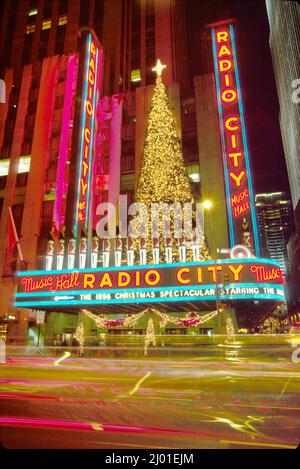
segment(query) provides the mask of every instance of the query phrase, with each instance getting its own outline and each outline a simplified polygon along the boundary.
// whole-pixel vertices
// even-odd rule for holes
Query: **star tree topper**
[[[162,70],[167,67],[165,66],[167,65],[163,65],[160,60],[161,59],[158,59],[155,67],[151,69],[153,70],[152,71],[156,72],[156,73],[158,77],[162,75]]]

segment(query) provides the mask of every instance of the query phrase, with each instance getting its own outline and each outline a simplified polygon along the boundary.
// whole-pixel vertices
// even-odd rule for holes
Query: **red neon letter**
[[[177,279],[179,282],[180,283],[184,284],[188,284],[192,281],[189,279],[185,279],[181,276],[185,273],[189,273],[190,271],[190,269],[188,268],[182,268],[178,271],[177,275]]]
[[[159,272],[155,270],[151,270],[147,272],[145,276],[145,280],[146,284],[150,286],[154,286],[158,284],[161,278]],[[154,276],[154,278],[153,279],[150,277]]]
[[[88,184],[83,181],[83,179],[81,179],[81,182],[82,194],[84,197]]]
[[[121,287],[125,287],[129,285],[131,279],[129,273],[125,272],[119,272],[118,275],[118,286]]]
[[[218,56],[219,57],[221,57],[225,55],[230,56],[231,56],[231,52],[226,45],[223,45],[220,50]]]
[[[85,128],[84,133],[85,141],[86,139],[87,143],[90,143],[90,137],[91,133],[89,129],[87,128]]]
[[[91,116],[93,112],[93,108],[92,104],[88,99],[86,102],[86,109],[87,113]]]
[[[227,155],[231,158],[233,158],[234,166],[234,167],[238,167],[239,163],[238,158],[242,156],[242,153],[240,152],[236,152],[238,153],[230,153]]]
[[[239,281],[240,279],[240,274],[244,267],[241,263],[240,265],[235,268],[234,266],[230,265],[228,265],[228,269],[233,273],[234,277],[234,281]]]
[[[89,71],[88,77],[90,84],[94,85],[92,84],[94,84],[94,77],[92,71]]]
[[[237,95],[236,91],[231,89],[230,89],[222,92],[221,97],[224,102],[228,103],[232,102],[236,99]]]
[[[83,176],[85,177],[87,173],[88,167],[89,167],[87,163],[85,163],[85,161],[82,162],[83,166]]]
[[[231,142],[232,148],[237,148],[236,136],[237,135],[233,134],[231,136]]]
[[[224,59],[219,62],[219,64],[220,72],[227,71],[231,69],[232,65],[232,61],[227,59]]]
[[[238,118],[236,117],[229,117],[225,122],[225,128],[228,130],[238,130],[240,126],[232,124],[234,122],[238,122]]]
[[[216,273],[217,271],[221,271],[222,269],[222,267],[220,266],[211,266],[210,268],[209,266],[207,270],[210,271],[212,271],[213,275],[213,281],[216,282]]]
[[[226,31],[220,31],[218,32],[217,33],[217,43],[219,43],[223,41],[223,42],[227,42],[229,33]]]
[[[92,58],[89,63],[89,67],[91,68],[94,73],[95,73],[95,62],[93,58]]]
[[[109,273],[104,273],[104,274],[100,283],[100,288],[104,287],[102,286],[107,286],[112,287],[112,283]]]
[[[94,274],[84,274],[84,282],[83,287],[84,289],[88,287],[92,289],[94,288],[95,276]]]
[[[224,77],[225,79],[225,84],[228,88],[230,85],[230,81],[228,73],[227,75],[226,73]]]
[[[96,54],[96,50],[95,46],[93,42],[91,42],[90,49],[91,52],[94,56]]]
[[[232,172],[230,174],[231,177],[234,181],[236,185],[236,186],[240,186],[241,185],[241,181],[245,174],[245,172],[243,171],[241,171],[238,176]]]

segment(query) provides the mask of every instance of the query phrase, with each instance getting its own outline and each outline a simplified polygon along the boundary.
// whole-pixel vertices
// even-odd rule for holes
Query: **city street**
[[[108,358],[89,358],[67,357],[63,349],[58,357],[37,355],[24,357],[8,352],[7,363],[0,365],[1,421],[1,443],[6,448],[159,448],[294,448],[299,444],[300,426],[300,399],[299,395],[300,365],[291,361],[291,348],[287,343],[287,347],[260,346],[254,355],[245,347],[235,352],[225,353],[222,347],[199,347],[196,351],[188,348],[184,351],[170,350],[168,357],[151,357],[151,347],[148,357],[143,357],[142,350],[137,358],[122,358],[122,350],[118,350],[119,358],[114,358],[108,354]]]

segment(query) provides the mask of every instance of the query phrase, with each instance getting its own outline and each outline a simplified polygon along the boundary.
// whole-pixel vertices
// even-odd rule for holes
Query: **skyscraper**
[[[291,270],[290,287],[290,298],[293,304],[300,304],[300,207],[300,101],[299,85],[300,73],[300,4],[295,1],[266,0],[266,4],[270,27],[270,36],[269,40],[272,56],[277,89],[280,107],[280,113],[279,118],[291,192],[295,223],[295,231],[291,237],[288,248]]]
[[[88,28],[92,31],[93,44],[101,46],[103,57],[98,62],[98,85],[94,118],[97,119],[94,156],[95,177],[91,194],[94,208],[101,202],[117,202],[118,193],[127,194],[129,203],[134,201],[141,166],[143,146],[155,79],[152,69],[158,56],[167,66],[164,78],[182,147],[194,199],[210,196],[205,187],[212,188],[215,182],[214,207],[216,247],[228,247],[228,238],[224,189],[217,181],[222,175],[216,105],[212,77],[189,77],[186,51],[185,2],[181,0],[88,0],[17,0],[3,2],[2,7],[0,40],[1,75],[6,85],[6,103],[0,104],[0,239],[0,283],[1,313],[14,312],[11,302],[15,287],[14,272],[18,265],[16,248],[11,250],[7,242],[8,208],[11,208],[28,270],[45,267],[45,256],[49,237],[54,237],[55,251],[64,237],[81,236],[81,231],[74,233],[74,207],[77,203],[79,172],[77,161],[80,144],[81,102],[84,98],[83,77],[86,72],[83,58]],[[21,308],[18,312],[19,321],[11,327],[11,335],[25,336],[29,316]],[[209,164],[209,155],[213,150],[214,166]],[[207,234],[209,247],[213,248],[209,228]],[[98,221],[93,210],[93,227]],[[72,313],[67,318],[72,329]],[[210,121],[208,129],[204,124]],[[79,213],[82,218],[87,214]]]
[[[273,63],[280,108],[280,123],[289,178],[293,206],[295,211],[300,210],[299,204],[300,202],[300,128],[299,124],[300,120],[299,92],[298,95],[298,103],[293,97],[297,85],[295,80],[299,80],[300,74],[300,5],[297,1],[266,0],[266,3],[270,27],[270,36],[269,40]]]
[[[293,218],[291,201],[287,199],[286,194],[280,192],[275,193],[257,194],[255,198],[256,211],[258,220],[259,237],[261,246],[261,255],[266,258],[270,258],[279,262],[285,275],[289,273],[289,264],[287,250],[287,245],[293,226]]]

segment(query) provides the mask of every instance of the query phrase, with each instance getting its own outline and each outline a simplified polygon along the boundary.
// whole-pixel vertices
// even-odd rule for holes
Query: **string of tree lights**
[[[182,218],[185,218],[185,209],[184,204],[192,204],[193,198],[185,165],[181,145],[166,89],[162,80],[162,70],[166,67],[158,60],[156,66],[152,70],[157,73],[156,82],[152,99],[144,146],[142,166],[138,184],[136,198],[138,203],[143,203],[147,208],[148,214],[147,221],[142,220],[141,226],[146,226],[151,232],[151,204],[169,204],[180,203],[182,212]],[[207,248],[202,229],[199,225],[194,237],[199,239],[200,249],[200,260],[210,259],[210,255]],[[178,247],[175,241],[174,217],[171,218],[168,244],[172,247],[174,261],[179,260]],[[158,220],[157,233],[159,239],[157,243],[162,254],[165,250],[162,234],[165,230],[162,217]],[[150,254],[153,242],[147,240],[148,261],[152,262]],[[186,232],[192,233],[192,226],[188,226]],[[187,255],[187,260],[192,260],[190,251]]]
[[[209,321],[222,312],[226,305],[220,305],[219,311],[215,310],[201,316],[198,312],[193,311],[189,312],[182,318],[172,316],[168,313],[164,313],[156,309],[149,307],[138,313],[128,315],[123,318],[114,319],[108,319],[106,315],[102,314],[98,315],[94,314],[86,309],[82,309],[81,312],[84,316],[88,317],[93,320],[98,328],[103,329],[112,327],[119,328],[134,328],[145,314],[147,317],[147,324],[144,342],[144,354],[148,355],[148,348],[150,344],[156,346],[156,337],[154,323],[154,319],[160,329],[156,331],[159,335],[166,326],[168,322],[178,326],[195,327],[205,323]],[[83,332],[81,328],[78,335],[81,339],[82,344],[83,338],[79,335]]]

